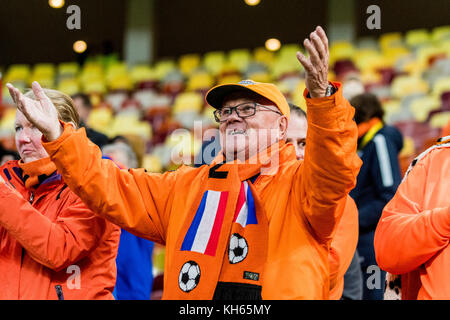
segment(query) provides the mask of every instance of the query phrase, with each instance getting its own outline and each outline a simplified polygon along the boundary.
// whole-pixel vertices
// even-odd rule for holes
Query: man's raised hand
[[[58,119],[58,113],[55,107],[49,98],[46,96],[44,91],[36,81],[32,83],[32,90],[37,99],[37,101],[24,96],[19,90],[9,83],[6,85],[19,111],[23,113],[27,120],[40,130],[48,141],[52,141],[58,138],[62,132],[62,127]]]
[[[297,58],[304,68],[306,72],[305,84],[312,98],[325,97],[328,84],[328,68],[329,58],[328,39],[323,29],[319,25],[310,35],[310,39],[305,39],[303,43],[309,55],[308,58],[300,52],[297,52]]]

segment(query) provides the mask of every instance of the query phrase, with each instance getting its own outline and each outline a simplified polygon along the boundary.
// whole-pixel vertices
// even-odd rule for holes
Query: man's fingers
[[[328,56],[326,51],[323,43],[321,39],[317,34],[316,32],[313,32],[311,36],[311,39],[314,46],[319,55],[320,59],[322,62],[323,63],[327,63]]]
[[[321,60],[319,55],[316,49],[312,43],[309,39],[307,39],[304,41],[304,45],[309,54],[310,60],[312,65],[314,69],[316,69],[322,64],[322,60]]]
[[[301,52],[297,52],[296,54],[297,58],[304,68],[308,74],[314,72],[314,69],[310,62]]]
[[[327,56],[329,51],[328,44],[328,40],[327,36],[325,32],[321,26],[319,26],[316,28],[316,32],[322,41],[323,44],[326,52],[327,52]]]

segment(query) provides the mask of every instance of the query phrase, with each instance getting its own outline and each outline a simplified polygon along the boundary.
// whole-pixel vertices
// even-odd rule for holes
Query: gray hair
[[[127,144],[123,142],[119,141],[111,144],[108,144],[102,147],[102,152],[107,155],[110,154],[119,152],[120,153],[124,156],[124,161],[122,161],[122,164],[123,164],[129,168],[137,168],[138,164],[136,155],[132,148]],[[120,162],[121,162],[119,159],[113,159]]]

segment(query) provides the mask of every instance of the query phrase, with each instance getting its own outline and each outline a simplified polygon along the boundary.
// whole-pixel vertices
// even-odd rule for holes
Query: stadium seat
[[[76,79],[68,78],[66,79],[62,79],[60,80],[56,89],[69,95],[73,95],[79,92],[80,92],[80,87],[79,83]]]
[[[401,98],[406,96],[410,94],[415,94],[420,93],[427,94],[429,90],[428,84],[422,79],[418,77],[414,76],[409,76],[406,75],[402,76],[398,76],[393,80],[391,88],[391,93],[394,98]]]
[[[393,32],[389,33],[385,33],[379,36],[379,45],[382,50],[384,50],[387,48],[391,47],[402,46],[403,45],[403,41],[402,34],[399,32]]]
[[[225,52],[221,51],[214,51],[210,52],[204,53],[202,65],[214,76],[217,76],[221,70],[222,70],[223,66],[226,62]]]
[[[159,157],[152,154],[145,154],[143,158],[143,160],[142,167],[146,169],[147,171],[155,173],[159,173],[163,171],[163,168],[160,160]]]
[[[173,109],[173,114],[175,114],[188,111],[193,112],[200,113],[204,104],[204,99],[202,95],[196,92],[183,92],[178,95],[175,99]]]
[[[80,70],[78,63],[74,62],[66,62],[58,64],[57,69],[58,79],[67,78],[75,78],[78,74]]]
[[[439,43],[446,40],[450,40],[450,25],[446,25],[448,26],[441,26],[433,28],[432,32],[431,33],[431,38],[433,42],[438,43]]]
[[[405,43],[410,47],[416,47],[421,45],[428,44],[431,40],[431,36],[427,29],[413,29],[415,30],[410,30],[406,32],[405,37]]]
[[[433,96],[428,95],[426,96],[418,97],[411,101],[410,106],[411,112],[413,113],[415,120],[419,121],[420,122],[426,121],[427,118],[430,111],[434,110],[439,108],[440,104],[440,100]]]
[[[214,78],[211,74],[206,71],[197,71],[199,72],[195,72],[188,78],[187,83],[187,87],[186,89],[190,91],[203,91],[207,90],[213,86],[214,82]]]
[[[249,50],[247,49],[234,49],[229,52],[228,57],[228,62],[235,66],[241,73],[245,72],[249,64],[251,59],[251,55]]]
[[[30,66],[25,64],[14,64],[8,67],[5,75],[4,80],[5,83],[9,82],[14,84],[15,86],[15,83],[20,82],[27,84],[29,76],[30,76],[31,72]]]
[[[155,75],[158,80],[160,80],[164,78],[171,72],[177,69],[176,64],[174,60],[166,59],[162,60],[160,60],[154,65],[154,69]]]
[[[331,43],[329,47],[330,56],[329,65],[333,67],[336,61],[345,60],[351,60],[356,50],[354,46],[351,42],[347,41],[336,41]]]
[[[89,115],[87,122],[87,125],[92,128],[101,132],[106,132],[114,116],[112,110],[108,108],[94,108]]]
[[[444,92],[449,91],[450,91],[450,77],[444,77],[437,80],[436,81],[432,89],[432,95],[437,96],[435,97],[440,97]]]
[[[429,123],[432,128],[438,128],[440,129],[444,127],[450,120],[450,110],[446,111],[442,110],[434,110],[430,112],[429,117]]]
[[[269,51],[264,47],[258,47],[253,50],[253,61],[257,63],[261,63],[265,65],[267,67],[271,67],[273,64],[275,60],[275,53],[271,51]]]
[[[186,54],[181,56],[180,57],[178,63],[179,64],[179,68],[182,73],[187,76],[193,72],[196,68],[200,66],[201,60],[201,58],[199,54]]]

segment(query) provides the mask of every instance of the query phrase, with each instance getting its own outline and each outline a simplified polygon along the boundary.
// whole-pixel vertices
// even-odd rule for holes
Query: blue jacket
[[[136,236],[122,229],[116,262],[117,268],[117,276],[116,285],[113,293],[116,299],[121,300],[149,300],[151,295],[153,279],[152,268],[152,255],[154,243],[148,240]]]
[[[358,175],[356,187],[350,192],[350,196],[354,199],[359,211],[359,231],[358,252],[361,257],[361,265],[367,266],[376,264],[373,242],[375,230],[382,213],[383,208],[391,199],[394,195],[401,181],[401,173],[398,159],[398,155],[403,146],[403,138],[399,130],[394,127],[385,125],[374,136],[358,153],[363,162],[363,164]],[[364,136],[358,142],[359,147]]]

